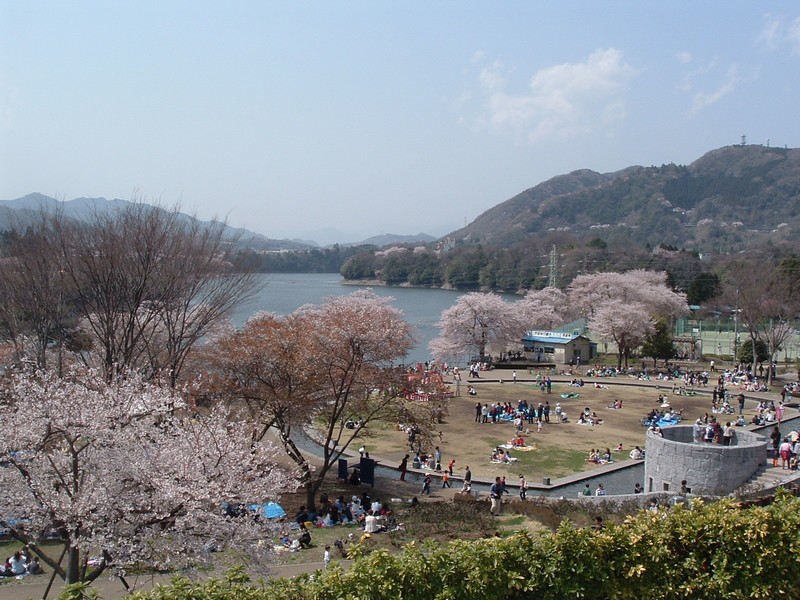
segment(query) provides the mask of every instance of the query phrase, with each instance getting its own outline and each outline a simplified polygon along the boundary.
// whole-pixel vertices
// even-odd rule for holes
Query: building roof
[[[575,340],[580,338],[589,340],[584,336],[579,334],[554,331],[534,330],[529,330],[522,339],[522,341],[556,344],[567,344]]]

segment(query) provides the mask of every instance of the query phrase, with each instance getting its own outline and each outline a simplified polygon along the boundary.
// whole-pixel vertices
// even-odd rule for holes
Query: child
[[[330,545],[326,545],[325,547],[323,561],[326,569],[327,568],[328,568],[331,558],[330,549]]]

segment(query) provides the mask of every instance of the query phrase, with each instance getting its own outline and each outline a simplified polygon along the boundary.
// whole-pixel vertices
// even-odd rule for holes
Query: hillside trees
[[[526,327],[525,314],[513,303],[507,302],[495,293],[471,292],[461,296],[455,304],[443,312],[437,324],[441,334],[431,342],[429,348],[437,359],[445,360],[461,357],[472,352],[482,360],[488,351],[501,352],[509,348],[518,346]]]
[[[370,291],[359,291],[346,296],[328,298],[322,305],[306,305],[285,318],[261,314],[249,320],[242,329],[221,337],[211,347],[213,369],[222,374],[218,384],[223,397],[244,403],[249,419],[257,424],[256,439],[262,439],[271,429],[276,432],[287,454],[300,467],[307,495],[307,505],[311,507],[327,473],[356,437],[370,434],[369,425],[377,419],[396,420],[404,411],[404,400],[398,396],[403,377],[394,364],[412,347],[411,329],[399,311],[391,306],[388,298],[380,298]],[[310,466],[306,451],[297,442],[304,426],[313,424],[318,432],[322,464],[316,471]]]
[[[4,431],[0,445],[0,487],[3,491],[0,523],[14,539],[29,546],[65,583],[91,582],[110,568],[160,565],[175,568],[207,559],[209,544],[230,547],[255,557],[265,532],[251,519],[228,519],[221,510],[222,502],[259,503],[276,497],[292,483],[292,477],[275,466],[276,450],[268,444],[253,442],[249,424],[233,421],[222,407],[201,413],[188,414],[181,398],[173,390],[157,387],[133,375],[108,381],[103,372],[76,371],[61,379],[54,372],[14,374],[8,386],[0,410]],[[47,530],[56,536],[46,544],[40,543]],[[99,556],[99,564],[88,565],[89,556]]]

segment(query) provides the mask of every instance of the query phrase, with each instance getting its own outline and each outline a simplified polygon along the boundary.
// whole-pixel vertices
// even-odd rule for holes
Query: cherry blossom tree
[[[568,295],[570,304],[587,316],[589,329],[603,339],[616,343],[618,350],[618,367],[622,366],[623,358],[626,364],[633,351],[645,340],[646,336],[653,333],[656,319],[663,319],[669,323],[688,312],[685,295],[674,292],[667,285],[666,273],[634,270],[624,273],[601,273],[577,276],[569,286]]]
[[[4,431],[0,448],[0,489],[4,490],[0,511],[0,523],[17,540],[29,546],[65,583],[91,582],[109,569],[158,565],[169,569],[204,561],[209,547],[221,545],[239,550],[256,559],[260,542],[267,534],[254,519],[227,517],[222,510],[223,502],[262,503],[295,486],[293,477],[276,465],[276,449],[266,443],[253,443],[251,424],[235,419],[221,406],[202,413],[190,413],[173,390],[162,389],[133,376],[108,381],[104,373],[74,372],[61,379],[50,372],[13,375],[0,410]],[[47,531],[54,540],[41,545]]]
[[[345,296],[328,298],[322,305],[305,305],[287,317],[260,314],[250,319],[242,329],[215,341],[210,349],[213,354],[211,372],[222,395],[245,405],[249,417],[256,426],[256,440],[274,430],[287,454],[300,468],[307,495],[307,506],[314,507],[316,494],[329,471],[354,440],[370,435],[369,425],[379,419],[397,419],[399,414],[408,414],[404,407],[407,401],[400,396],[402,375],[395,363],[407,354],[413,343],[411,329],[400,311],[390,305],[390,298],[380,298],[371,291],[359,291]],[[297,442],[298,436],[304,436],[304,426],[320,443],[321,462],[316,466]]]
[[[507,302],[496,293],[471,292],[461,296],[453,306],[444,310],[437,324],[441,335],[430,342],[429,347],[435,358],[442,360],[457,359],[467,353],[473,352],[482,357],[489,352],[501,352],[511,347],[519,346],[526,328],[525,316],[516,303]]]
[[[655,324],[646,307],[641,303],[633,302],[626,305],[611,303],[600,305],[589,319],[588,324],[590,330],[602,339],[616,343],[618,355],[618,369],[623,366],[627,367],[631,353],[643,343],[647,335],[655,331]]]
[[[525,321],[525,325],[527,329],[551,330],[565,322],[569,317],[569,306],[566,294],[556,287],[547,287],[540,290],[529,290],[521,301],[516,303],[515,307],[521,311]]]

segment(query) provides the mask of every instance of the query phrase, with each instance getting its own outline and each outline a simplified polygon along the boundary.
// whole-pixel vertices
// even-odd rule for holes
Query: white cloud
[[[697,112],[710,105],[715,103],[725,96],[734,91],[741,81],[738,70],[738,66],[734,64],[729,68],[724,80],[715,90],[708,92],[705,91],[697,92],[693,95],[692,112]]]
[[[692,60],[692,56],[690,52],[686,51],[681,51],[676,54],[677,60],[682,64],[689,64]]]
[[[506,91],[508,85],[502,64],[497,62],[481,70],[479,81],[485,98],[482,122],[498,132],[509,134],[519,141],[535,142],[555,138],[569,138],[590,132],[604,125],[626,117],[624,95],[629,81],[638,71],[624,62],[622,52],[613,48],[596,50],[581,63],[566,63],[541,69],[532,76],[524,93],[514,94]]]
[[[756,37],[757,41],[762,44],[768,49],[772,51],[778,51],[786,46],[792,54],[800,55],[800,17],[790,20],[784,17],[767,14],[764,17],[764,24]]]

